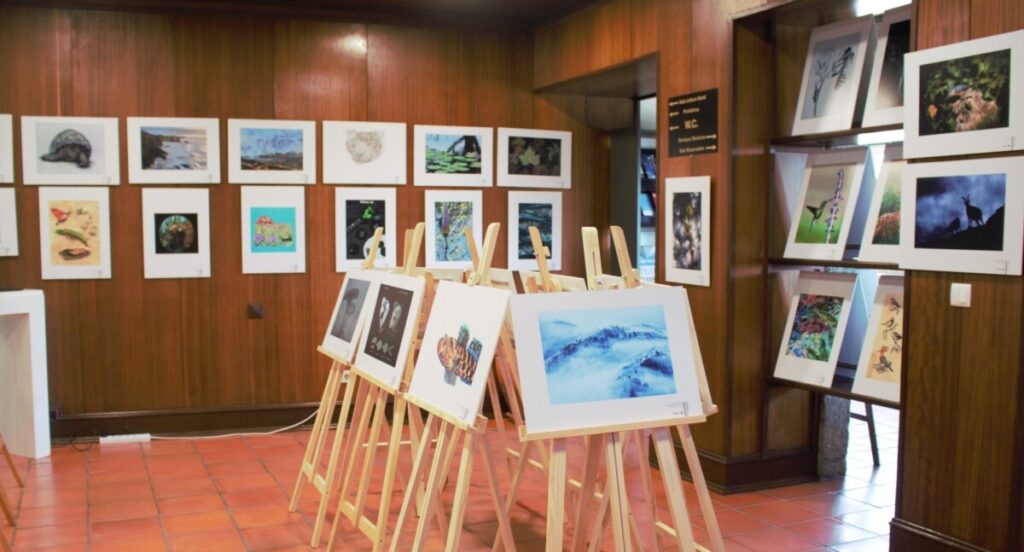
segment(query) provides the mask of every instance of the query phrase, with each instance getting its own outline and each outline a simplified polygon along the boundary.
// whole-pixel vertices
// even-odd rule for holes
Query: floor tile
[[[824,518],[791,525],[787,525],[785,529],[801,537],[822,545],[828,546],[870,538],[874,538],[875,534],[830,518]]]
[[[245,529],[241,531],[244,538],[251,550],[272,550],[292,546],[308,546],[312,536],[312,528],[305,523],[297,524],[283,525]]]
[[[872,505],[857,501],[840,494],[829,494],[822,494],[791,500],[792,503],[804,508],[825,516],[837,516],[849,513],[876,509]]]
[[[37,508],[22,508],[17,514],[17,528],[22,529],[33,527],[50,527],[68,524],[84,523],[86,519],[87,507],[85,503],[53,506]]]
[[[117,500],[97,503],[90,506],[89,513],[90,522],[116,521],[152,517],[157,515],[156,504],[152,498],[131,498],[133,499]]]
[[[244,529],[277,525],[284,525],[301,522],[303,519],[300,513],[292,513],[288,511],[286,503],[282,505],[257,507],[256,508],[236,509],[232,509],[232,516],[240,529]]]
[[[93,544],[97,543],[133,539],[142,539],[154,537],[162,537],[162,529],[159,520],[155,517],[117,521],[97,522],[91,523],[91,540]]]
[[[235,527],[229,514],[224,510],[219,510],[167,516],[162,517],[164,527],[168,535],[172,536],[232,529]]]
[[[880,535],[888,535],[890,530],[889,525],[893,517],[893,512],[891,508],[883,508],[869,511],[853,513],[839,516],[839,519],[845,523],[867,530]]]
[[[717,511],[715,518],[718,522],[721,533],[725,536],[765,528],[769,525],[753,516],[735,510],[729,511]],[[691,515],[691,519],[694,523],[702,528],[707,528],[702,516],[698,515]]]
[[[833,546],[831,549],[837,552],[876,552],[889,550],[889,536],[881,536],[874,538],[846,543]]]
[[[780,501],[742,508],[740,511],[753,517],[762,522],[771,525],[787,525],[820,518],[826,516],[801,507],[791,502],[785,501]]]
[[[223,493],[222,496],[228,507],[234,509],[241,508],[287,504],[289,499],[279,487],[270,487],[250,490],[227,493]]]
[[[91,547],[92,552],[165,552],[167,549],[167,544],[163,537],[150,537],[148,538],[131,538],[123,540],[101,543],[94,543]]]
[[[247,548],[238,531],[234,530],[228,530],[173,537],[169,538],[172,552],[245,552]]]
[[[731,536],[727,540],[752,550],[763,552],[793,552],[814,551],[824,549],[820,545],[781,528],[768,528]]]
[[[210,511],[225,510],[225,505],[223,500],[219,494],[205,494],[201,495],[193,495],[160,499],[156,503],[161,516],[167,516]]]
[[[14,547],[27,550],[40,549],[51,547],[68,547],[88,543],[88,527],[84,520],[72,526],[60,526],[59,532],[52,527],[18,528],[15,532],[13,543]]]
[[[203,494],[214,494],[218,492],[212,480],[208,478],[193,478],[195,479],[177,480],[161,480],[152,482],[153,491],[157,499],[173,497]]]

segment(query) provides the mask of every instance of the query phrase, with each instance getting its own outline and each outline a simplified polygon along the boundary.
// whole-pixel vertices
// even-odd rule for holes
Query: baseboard
[[[729,494],[789,485],[817,480],[817,458],[815,452],[809,449],[795,449],[788,451],[766,454],[735,457],[727,457],[704,451],[698,451],[702,470],[709,488],[720,494]],[[680,471],[689,480],[690,476],[683,449],[676,443],[676,454]]]
[[[890,525],[891,529],[890,536],[890,552],[898,552],[988,552],[988,550],[917,524],[898,518],[893,519]]]

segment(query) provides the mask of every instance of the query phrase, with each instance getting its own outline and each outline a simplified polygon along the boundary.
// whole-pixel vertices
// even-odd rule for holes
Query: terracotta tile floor
[[[67,446],[55,447],[50,458],[37,462],[18,458],[19,469],[26,481],[24,489],[18,488],[6,466],[0,466],[0,481],[16,509],[17,528],[0,525],[16,550],[166,551],[245,550],[308,550],[317,504],[316,493],[305,484],[299,512],[288,513],[288,502],[309,433],[295,431],[278,435],[168,441],[108,446],[94,445],[84,450]],[[840,479],[725,496],[713,494],[715,510],[729,550],[785,551],[794,552],[803,550],[876,551],[888,549],[888,523],[893,514],[899,412],[875,408],[882,467],[872,467],[865,423],[851,420],[847,475]],[[544,549],[546,497],[546,480],[534,469],[524,478],[512,519],[518,549],[531,551]],[[497,528],[481,462],[476,462],[461,539],[461,550],[489,550]],[[346,521],[339,530],[335,550],[370,550],[365,538]],[[640,532],[649,532],[649,517],[644,512],[635,468],[626,473]],[[692,486],[685,484],[688,508],[698,542],[708,543]],[[379,501],[379,482],[374,480],[366,503],[375,509]],[[415,521],[405,527],[399,549],[409,549]],[[427,540],[429,550],[441,549],[436,527]],[[487,434],[497,457],[499,435],[493,429]],[[392,502],[393,526],[401,503],[400,492]],[[508,475],[504,463],[499,463],[499,476],[506,485]],[[410,469],[410,454],[406,451],[401,460],[404,471]],[[450,506],[454,485],[449,485],[445,502]],[[603,542],[605,549],[611,549],[609,527]],[[665,512],[663,493],[659,491],[659,507]],[[570,474],[574,468],[575,455],[570,454]],[[330,525],[324,531],[325,546]],[[656,473],[655,489],[661,485]]]

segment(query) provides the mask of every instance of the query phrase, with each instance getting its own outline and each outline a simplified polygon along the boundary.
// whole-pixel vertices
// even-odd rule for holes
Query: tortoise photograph
[[[38,122],[36,129],[36,143],[38,156],[36,167],[39,174],[59,175],[78,174],[102,174],[107,170],[104,166],[105,156],[101,151],[105,144],[105,127],[101,124],[69,124],[61,122]]]

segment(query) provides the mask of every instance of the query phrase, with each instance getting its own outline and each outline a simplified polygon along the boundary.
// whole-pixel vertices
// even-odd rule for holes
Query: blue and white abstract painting
[[[677,391],[669,346],[663,307],[658,305],[628,308],[592,309],[540,313],[540,334],[550,403],[555,405],[673,394]]]

